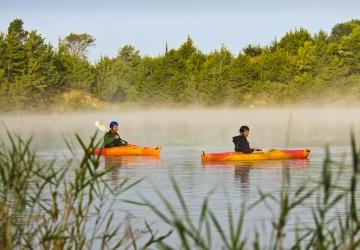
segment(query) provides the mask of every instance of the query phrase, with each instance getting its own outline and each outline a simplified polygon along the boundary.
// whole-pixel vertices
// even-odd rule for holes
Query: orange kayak
[[[203,152],[201,156],[202,162],[213,162],[236,161],[242,161],[265,160],[272,160],[295,159],[306,159],[310,153],[309,149],[278,149],[274,150],[271,150],[267,152],[258,152],[254,153],[246,154],[239,152],[235,152],[213,153],[207,153]]]
[[[96,148],[94,152],[97,155],[102,154],[100,155],[107,156],[158,156],[160,153],[161,148],[159,147],[144,147],[133,145],[129,146],[123,146],[107,148]]]

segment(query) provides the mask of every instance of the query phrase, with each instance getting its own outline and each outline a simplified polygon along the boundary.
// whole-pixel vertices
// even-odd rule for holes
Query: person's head
[[[250,130],[248,126],[241,126],[239,130],[240,134],[246,137],[249,135],[249,130]]]
[[[112,131],[116,133],[118,130],[118,123],[116,121],[112,121],[109,126]]]

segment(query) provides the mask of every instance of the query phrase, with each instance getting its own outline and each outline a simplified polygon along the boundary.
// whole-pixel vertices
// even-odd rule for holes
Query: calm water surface
[[[181,208],[171,185],[170,176],[174,176],[180,187],[194,219],[198,218],[203,199],[211,189],[215,190],[210,199],[211,208],[226,226],[226,209],[230,203],[234,211],[238,210],[243,202],[250,203],[259,198],[258,190],[278,194],[281,188],[284,165],[289,165],[292,178],[292,185],[295,187],[310,178],[315,180],[319,179],[326,145],[330,145],[330,149],[333,159],[344,162],[350,167],[350,126],[358,136],[360,129],[359,109],[285,109],[253,110],[231,109],[203,110],[162,110],[98,112],[69,114],[33,115],[1,115],[0,119],[8,129],[17,133],[24,137],[34,136],[33,143],[40,159],[46,161],[55,158],[60,167],[71,155],[64,141],[65,137],[74,147],[81,156],[81,150],[74,137],[74,133],[78,133],[86,142],[96,132],[94,121],[98,120],[108,124],[112,119],[120,122],[120,135],[132,144],[152,146],[158,145],[162,147],[161,157],[157,159],[146,157],[102,158],[103,167],[115,167],[108,177],[108,182],[112,185],[116,185],[124,178],[135,180],[145,177],[144,181],[131,190],[123,194],[114,205],[120,223],[125,212],[139,228],[143,227],[143,221],[147,220],[160,230],[167,230],[166,226],[162,225],[154,214],[147,209],[123,203],[121,199],[139,200],[141,195],[159,206],[163,207],[155,191],[155,186],[171,201],[176,208]],[[309,160],[276,161],[254,162],[223,165],[202,165],[200,161],[200,151],[211,152],[233,151],[232,136],[237,135],[240,125],[248,125],[250,129],[249,141],[251,146],[267,149],[272,148],[310,148],[311,152]],[[259,205],[247,215],[245,226],[247,231],[251,233],[255,225],[270,238],[270,222],[277,214],[275,205],[269,208],[264,205]],[[312,216],[309,204],[305,204],[293,214],[291,223],[311,221]],[[3,127],[0,136],[5,137]],[[100,131],[99,138],[104,134]]]

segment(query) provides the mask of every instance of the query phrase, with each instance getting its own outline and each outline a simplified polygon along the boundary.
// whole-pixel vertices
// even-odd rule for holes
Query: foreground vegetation
[[[311,35],[306,29],[302,28],[287,32],[283,37],[266,46],[248,45],[239,55],[234,55],[224,46],[206,55],[196,47],[190,37],[177,49],[165,47],[164,53],[158,56],[141,56],[137,50],[130,45],[123,46],[114,58],[102,57],[94,65],[87,59],[87,52],[95,43],[95,38],[88,34],[69,34],[56,45],[47,44],[42,36],[35,31],[25,31],[21,19],[16,19],[10,23],[7,32],[0,34],[0,110],[26,109],[97,108],[106,103],[131,103],[143,105],[252,105],[291,104],[311,102],[337,102],[343,104],[360,101],[360,19],[334,25],[330,35],[322,31]]]
[[[76,168],[70,167],[70,161],[66,166],[56,167],[54,162],[41,165],[30,147],[31,140],[24,141],[18,137],[8,134],[9,142],[0,148],[0,249],[155,249],[238,249],[358,249],[360,244],[360,211],[358,202],[359,192],[358,186],[360,151],[356,146],[352,136],[352,170],[343,175],[343,171],[348,167],[339,162],[332,161],[328,152],[325,159],[320,179],[309,180],[299,187],[292,186],[289,167],[283,166],[283,185],[279,194],[267,194],[260,191],[258,200],[252,204],[244,204],[234,212],[230,204],[227,213],[228,220],[224,228],[224,222],[219,220],[209,205],[210,194],[204,198],[200,214],[191,214],[175,178],[172,179],[173,189],[177,196],[181,209],[177,209],[160,191],[157,192],[166,209],[160,209],[159,204],[155,204],[145,198],[138,200],[120,200],[118,196],[141,181],[122,180],[117,186],[108,186],[106,180],[107,170],[100,166],[100,157],[90,154],[92,148],[98,146],[94,136],[87,147],[78,137],[79,144],[83,151],[83,156]],[[134,230],[127,221],[114,220],[117,211],[112,209],[114,202],[124,202],[146,207],[157,215],[159,221],[168,225],[169,231],[162,235],[153,229],[150,222],[145,222],[143,230]],[[272,219],[272,241],[267,242],[265,236],[255,228],[250,236],[244,232],[243,225],[248,213],[256,206],[271,202],[278,205],[272,207],[279,209]],[[289,225],[293,211],[305,204],[313,215],[312,223],[300,221],[296,226]],[[334,165],[338,171],[333,172]],[[193,218],[200,218],[196,222]]]
[[[84,154],[75,171],[71,170],[71,162],[61,167],[55,167],[54,163],[42,164],[37,160],[35,154],[30,148],[31,140],[24,141],[19,137],[7,134],[11,145],[2,147],[0,153],[0,249],[115,249],[120,246],[132,245],[124,223],[119,225],[113,221],[114,214],[111,203],[108,199],[113,199],[138,182],[130,183],[126,180],[121,181],[117,187],[110,187],[105,181],[104,177],[109,171],[99,167],[99,157],[89,154],[92,148],[99,145],[94,143],[94,137],[87,147],[78,139]]]

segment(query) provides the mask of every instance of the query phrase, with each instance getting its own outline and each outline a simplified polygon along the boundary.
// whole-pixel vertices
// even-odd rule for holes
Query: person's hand
[[[117,135],[116,134],[115,139],[120,139],[120,137],[121,136]]]

